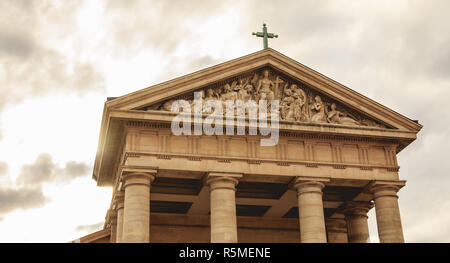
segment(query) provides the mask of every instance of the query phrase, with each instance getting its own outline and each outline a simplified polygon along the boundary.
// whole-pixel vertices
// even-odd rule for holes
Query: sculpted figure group
[[[261,75],[254,73],[253,76],[241,78],[217,87],[209,87],[201,90],[202,100],[206,102],[212,100],[221,101],[225,109],[225,105],[226,101],[234,101],[239,100],[246,102],[253,99],[257,104],[261,100],[266,100],[269,108],[273,100],[279,100],[279,106],[280,120],[294,122],[327,123],[345,125],[374,126],[379,127],[384,127],[373,121],[352,114],[343,108],[338,106],[335,102],[324,101],[320,95],[309,90],[305,90],[298,84],[271,73],[267,68],[261,72]],[[171,105],[174,100],[169,100],[152,109],[170,111]],[[193,105],[193,100],[187,100]]]

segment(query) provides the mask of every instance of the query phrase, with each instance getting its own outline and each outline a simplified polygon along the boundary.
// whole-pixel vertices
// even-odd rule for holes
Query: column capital
[[[368,213],[370,209],[374,207],[374,205],[372,202],[360,201],[349,201],[348,203],[347,201],[343,210],[344,213],[346,218],[355,217],[363,217],[368,218],[367,213]]]
[[[394,197],[398,198],[397,193],[406,183],[406,181],[388,181],[379,180],[371,182],[368,188],[370,192],[372,192],[374,196],[374,200],[379,197],[388,196]]]
[[[322,194],[322,190],[325,186],[326,183],[330,181],[330,179],[328,178],[316,177],[297,177],[295,180],[294,184],[294,188],[296,188],[299,196],[299,194],[314,192],[317,192]]]
[[[236,185],[237,185],[239,181],[238,179],[242,177],[242,174],[228,173],[223,173],[211,172],[213,173],[208,173],[206,180],[206,184],[210,187],[210,191],[217,189],[225,189],[236,190]]]
[[[139,171],[133,172],[126,172],[122,174],[122,179],[124,183],[124,188],[125,188],[130,185],[140,184],[143,185],[151,186],[151,184],[155,179],[156,175],[156,171],[151,170],[153,171],[137,172]]]

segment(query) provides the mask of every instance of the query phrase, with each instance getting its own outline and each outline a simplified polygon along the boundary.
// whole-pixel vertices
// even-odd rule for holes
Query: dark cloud
[[[92,233],[98,231],[102,229],[104,225],[104,221],[97,223],[94,224],[84,225],[77,226],[75,230],[78,231],[80,231],[88,233]]]
[[[37,158],[34,164],[29,164],[22,167],[21,173],[17,180],[17,184],[22,184],[35,185],[40,183],[45,182],[51,181],[52,177],[53,177],[56,166],[53,162],[51,156],[48,154],[40,154]]]
[[[88,164],[82,163],[72,161],[65,164],[65,167],[61,168],[57,164],[53,162],[52,158],[48,153],[43,153],[38,156],[36,160],[33,164],[27,164],[22,167],[20,175],[17,179],[17,183],[20,185],[34,186],[49,182],[68,182],[79,177],[87,176],[91,168]]]
[[[83,163],[80,163],[72,161],[71,162],[67,162],[64,171],[65,169],[65,174],[70,178],[76,178],[81,176],[85,176],[89,172],[90,168],[87,164]]]
[[[8,32],[2,31],[4,32],[0,32],[0,56],[13,56],[23,58],[27,58],[32,54],[36,44],[33,39],[29,36],[25,35],[21,35],[20,33],[16,32]]]
[[[46,202],[49,201],[43,194],[41,188],[19,188],[15,189],[9,188],[0,188],[0,214],[6,214],[18,209],[24,209],[39,208],[45,205]]]
[[[0,90],[0,110],[7,104],[17,103],[26,98],[44,95],[50,92],[73,92],[81,95],[87,92],[96,91],[102,91],[104,87],[104,81],[102,73],[95,68],[91,62],[81,60],[76,56],[70,58],[53,48],[46,42],[48,37],[57,40],[65,40],[72,37],[70,33],[77,27],[75,23],[77,11],[83,2],[76,1],[62,5],[47,1],[1,1],[2,18],[0,20],[0,82],[2,86]],[[74,44],[77,39],[72,39]]]

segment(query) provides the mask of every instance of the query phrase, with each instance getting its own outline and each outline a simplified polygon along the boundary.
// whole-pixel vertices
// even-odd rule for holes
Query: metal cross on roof
[[[267,49],[268,47],[268,38],[276,38],[279,36],[277,35],[272,33],[268,33],[267,30],[266,24],[264,22],[263,27],[263,32],[253,32],[252,35],[256,35],[258,37],[263,37],[263,41],[264,49]]]

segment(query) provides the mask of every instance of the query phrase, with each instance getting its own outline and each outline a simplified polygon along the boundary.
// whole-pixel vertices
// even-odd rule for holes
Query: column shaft
[[[211,243],[236,243],[237,241],[236,205],[235,196],[236,186],[238,182],[236,178],[222,176],[218,177],[211,177],[207,180],[207,184],[210,186],[210,190],[211,232]]]
[[[369,210],[373,207],[373,202],[357,201],[351,201],[347,202],[344,210],[346,223],[347,223],[348,237],[349,243],[370,243],[370,238],[368,226],[368,218],[367,214]]]
[[[331,218],[326,220],[327,237],[328,243],[348,243],[347,228],[346,222],[342,215],[342,218]]]
[[[116,239],[116,243],[121,243],[123,238],[123,226],[124,206],[124,193],[122,192],[120,192],[116,198],[117,221]]]
[[[124,209],[122,205],[122,208],[118,209],[117,212],[117,228],[116,233],[117,231],[116,238],[116,243],[121,243],[123,239],[123,225]]]
[[[111,215],[110,216],[110,227],[111,231],[110,238],[110,243],[116,243],[117,237],[117,231],[116,233],[117,227],[117,220],[116,211],[114,210],[110,210]]]
[[[122,242],[127,243],[148,243],[150,240],[150,186],[155,177],[151,174],[141,173],[126,174],[123,179],[125,183],[124,185],[125,189],[124,211],[123,220],[123,225]]]
[[[299,217],[301,243],[326,243],[327,241],[324,218],[324,214],[322,196],[322,190],[324,186],[323,182],[315,180],[306,180],[298,178],[295,184],[295,188],[297,189],[298,197]]]
[[[400,188],[396,185],[376,185],[371,188],[372,193],[374,194],[374,198],[376,213],[378,231],[380,242],[385,243],[403,243],[404,241],[403,233],[399,209],[397,192]]]

